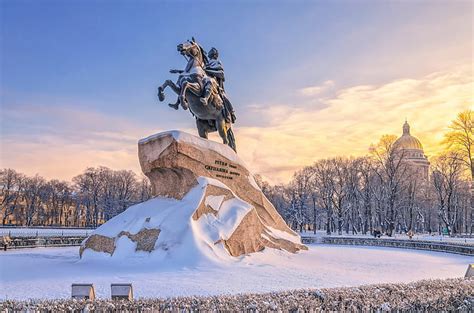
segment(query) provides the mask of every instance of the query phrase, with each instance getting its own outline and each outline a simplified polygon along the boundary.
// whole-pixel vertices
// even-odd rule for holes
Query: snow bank
[[[384,284],[364,286],[356,288],[312,289],[260,294],[227,295],[214,297],[176,297],[165,299],[140,299],[131,301],[95,300],[97,301],[78,300],[18,301],[3,301],[0,305],[0,310],[20,312],[43,311],[126,311],[131,312],[152,310],[161,312],[166,311],[186,312],[190,311],[219,312],[223,311],[236,312],[283,312],[318,312],[322,311],[341,312],[385,312],[389,311],[438,312],[443,311],[470,312],[474,311],[474,279],[449,279],[447,280],[426,280],[408,284]]]
[[[227,262],[232,261],[228,248],[232,243],[228,243],[238,227],[242,227],[244,218],[254,209],[252,205],[240,199],[225,185],[221,182],[211,178],[199,177],[198,184],[181,200],[170,198],[158,197],[133,206],[96,229],[90,238],[97,241],[92,248],[86,240],[81,248],[83,260],[103,259],[122,260],[126,258],[135,258],[191,265],[205,261],[212,262]],[[270,242],[276,238],[300,245],[299,236],[266,227],[267,236],[262,237]],[[149,249],[139,249],[140,241],[140,232],[155,230],[160,233],[155,241]],[[212,186],[213,193],[220,190],[221,194],[209,194]]]

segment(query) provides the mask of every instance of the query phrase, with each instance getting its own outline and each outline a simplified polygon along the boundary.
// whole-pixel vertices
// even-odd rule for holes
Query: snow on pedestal
[[[289,228],[270,202],[265,197],[241,159],[228,146],[207,140],[179,131],[171,131],[157,134],[139,141],[139,159],[142,170],[151,181],[154,199],[132,206],[100,227],[82,243],[80,254],[83,259],[99,256],[118,258],[133,256],[147,256],[158,259],[171,258],[181,261],[195,261],[203,258],[212,260],[229,258],[260,251],[266,248],[285,250],[292,253],[307,249],[301,242],[300,237]]]

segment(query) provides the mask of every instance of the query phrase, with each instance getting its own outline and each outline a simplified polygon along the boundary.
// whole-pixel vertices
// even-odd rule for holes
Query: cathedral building
[[[422,144],[418,139],[410,134],[410,126],[406,120],[403,126],[403,132],[402,136],[397,139],[394,144],[394,147],[402,152],[405,160],[411,164],[416,172],[420,174],[423,180],[428,181],[429,179],[429,168],[430,164],[427,157],[424,153]]]

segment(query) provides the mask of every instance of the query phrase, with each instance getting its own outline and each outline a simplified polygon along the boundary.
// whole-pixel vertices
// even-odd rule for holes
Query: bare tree
[[[332,165],[330,160],[320,160],[315,163],[312,167],[314,172],[314,185],[319,195],[317,201],[322,209],[323,208],[326,213],[326,221],[325,226],[327,234],[331,234],[332,226],[333,204],[334,186],[334,173]]]
[[[84,173],[77,176],[72,179],[78,192],[78,196],[80,199],[82,205],[85,206],[85,217],[87,226],[98,226],[99,220],[100,211],[101,207],[100,206],[101,198],[102,190],[104,185],[102,172],[104,171],[104,168],[87,168]]]
[[[373,197],[374,167],[373,162],[370,158],[366,157],[362,157],[358,159],[359,181],[359,198],[361,199],[363,210],[363,218],[362,233],[367,235],[367,232],[372,233],[373,229],[373,218],[372,209]]]
[[[457,152],[457,155],[470,170],[471,179],[474,180],[474,113],[471,109],[466,111],[459,113],[456,120],[452,121],[450,127],[450,131],[445,134],[445,138],[443,142],[451,149]]]
[[[150,182],[148,178],[142,175],[142,176],[138,184],[137,191],[137,201],[139,202],[143,202],[149,200],[152,196],[152,190]]]
[[[63,225],[65,221],[64,220],[66,213],[66,209],[72,204],[72,200],[71,195],[72,191],[71,188],[67,182],[56,180],[52,180],[46,183],[46,188],[48,195],[48,199],[47,204],[48,208],[47,212],[50,225]]]
[[[136,199],[135,199],[137,188],[137,184],[136,175],[131,171],[127,171],[123,170],[119,171],[115,171],[108,169],[102,169],[101,173],[103,182],[104,182],[102,191],[101,202],[101,206],[103,209],[105,221],[116,215],[124,211],[129,205],[136,203]]]
[[[334,174],[332,178],[333,182],[332,184],[333,189],[332,206],[337,219],[337,230],[339,235],[341,236],[345,220],[344,215],[346,214],[347,206],[347,199],[348,195],[347,180],[348,170],[347,163],[344,159],[340,158],[336,158],[334,159],[330,159],[330,163],[331,169]]]
[[[23,194],[25,205],[25,222],[26,226],[32,226],[36,217],[39,221],[41,218],[43,201],[47,200],[47,196],[46,181],[40,176],[36,175],[36,176],[26,179],[25,187]]]
[[[405,161],[405,151],[401,149],[395,144],[396,138],[395,136],[386,135],[382,137],[377,145],[371,146],[370,151],[377,165],[375,171],[378,177],[385,196],[384,203],[386,207],[386,212],[385,221],[387,226],[386,231],[387,235],[392,236],[395,226],[398,211],[396,207],[401,196],[408,174],[408,165]]]
[[[312,176],[314,175],[314,171],[309,167],[306,167],[301,170],[295,173],[292,183],[290,183],[290,188],[294,190],[295,202],[295,209],[296,218],[299,224],[300,231],[302,231],[305,224],[307,224],[309,220],[308,216],[309,204],[313,187],[312,182]]]
[[[470,191],[471,195],[470,202],[470,220],[471,218],[470,232],[473,233],[474,223],[474,112],[471,110],[467,110],[459,113],[456,120],[452,121],[450,127],[450,131],[446,133],[444,141],[448,148],[456,151],[463,162],[470,172],[471,182],[471,187]],[[466,233],[468,230],[468,224],[466,220]]]
[[[458,211],[456,203],[462,184],[463,162],[459,153],[455,152],[449,152],[436,158],[433,164],[432,180],[436,195],[440,222],[442,221],[447,230],[448,234],[456,233],[456,220],[458,216]]]
[[[1,188],[0,192],[1,202],[1,211],[3,214],[2,221],[2,225],[6,225],[6,224],[9,219],[17,210],[20,206],[20,202],[21,196],[24,190],[25,180],[25,176],[19,173],[12,169],[2,169],[0,172],[0,182]]]

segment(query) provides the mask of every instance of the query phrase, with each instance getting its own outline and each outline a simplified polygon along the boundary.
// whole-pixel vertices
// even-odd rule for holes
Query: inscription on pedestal
[[[231,163],[225,162],[220,160],[216,160],[215,159],[214,164],[210,165],[209,164],[205,165],[205,169],[211,172],[216,172],[215,176],[219,178],[228,179],[232,180],[235,177],[237,177],[241,175],[237,170],[237,166]]]

